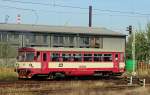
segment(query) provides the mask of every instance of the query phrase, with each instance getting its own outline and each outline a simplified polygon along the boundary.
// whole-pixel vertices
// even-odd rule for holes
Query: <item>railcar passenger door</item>
[[[46,73],[48,69],[49,57],[50,53],[48,52],[42,52],[42,72],[45,73]]]
[[[118,53],[114,53],[113,61],[114,63],[114,71],[117,72],[118,72],[119,68],[120,56],[120,54]]]

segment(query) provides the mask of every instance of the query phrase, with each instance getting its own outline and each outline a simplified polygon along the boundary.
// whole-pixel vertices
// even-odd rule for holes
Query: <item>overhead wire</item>
[[[73,6],[65,5],[58,4],[54,3],[56,4],[44,3],[31,2],[25,1],[11,0],[1,0],[4,1],[12,2],[16,3],[29,4],[43,5],[46,6],[55,6],[59,7],[70,8],[83,9],[87,9],[88,11],[88,8],[81,7],[77,6]],[[138,12],[128,11],[121,11],[115,10],[111,10],[105,9],[107,10],[101,9],[93,9],[93,10],[107,12],[115,13],[124,14],[137,15],[150,16],[150,14]]]
[[[31,2],[25,1],[11,0],[3,0],[1,1],[6,1],[19,3],[28,4],[34,4],[38,5],[51,6],[56,6],[61,7],[72,8],[85,9],[89,9],[87,8],[80,7],[74,6],[65,5],[55,4],[57,3],[53,4],[47,3],[43,3]]]
[[[34,13],[36,16],[38,20],[38,12],[37,14],[38,11],[46,13],[51,13],[54,12],[52,13],[63,14],[85,14],[86,15],[90,13],[86,12],[74,12],[66,11],[62,11],[48,10],[34,9],[24,8],[16,7],[5,5],[0,4],[0,7],[4,7],[13,9],[22,10],[30,11],[34,12]],[[97,16],[98,15],[103,15],[101,14],[105,15],[105,14],[109,16],[120,16],[133,17],[144,17],[144,18],[149,16],[145,15],[141,15],[139,16],[131,15],[124,14],[118,15],[119,14],[114,15],[116,14],[102,13],[103,14],[98,13],[94,13],[92,14]]]
[[[35,24],[37,24],[39,18],[38,13],[38,11],[47,13],[51,13],[54,12],[52,13],[65,14],[83,14],[87,15],[89,13],[87,12],[71,12],[61,11],[47,10],[35,9],[23,8],[11,6],[5,5],[1,5],[0,3],[0,7],[4,7],[13,9],[22,10],[30,11],[34,13],[36,17]],[[148,18],[150,15],[150,14],[143,14],[135,12],[124,12],[111,10],[107,10],[93,9],[94,10],[100,10],[102,12],[106,12],[101,14],[97,13],[93,13],[93,15],[97,15],[95,16],[105,14],[109,16],[119,16],[134,17],[142,17],[146,18],[144,17]],[[108,13],[111,12],[117,12],[122,14],[120,15],[116,14],[118,15],[110,14]],[[25,3],[38,4],[48,5],[50,4],[40,3],[35,3],[27,2]],[[5,1],[12,1],[24,3],[23,1],[9,0],[2,0]],[[87,8],[73,7],[73,6],[70,8],[76,8],[85,9],[89,9]],[[136,14],[137,15],[132,15],[132,14]],[[70,6],[66,6],[64,7],[68,7]]]
[[[39,17],[37,11],[33,9],[24,8],[20,8],[11,6],[3,5],[0,4],[1,7],[9,8],[19,10],[30,11],[34,13],[36,17],[35,24],[37,24]]]

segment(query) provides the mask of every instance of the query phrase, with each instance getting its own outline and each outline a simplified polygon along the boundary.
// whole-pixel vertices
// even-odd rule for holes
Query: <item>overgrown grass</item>
[[[141,69],[137,70],[137,75],[141,77],[150,77],[150,69],[142,70],[144,69]]]
[[[14,68],[10,68],[2,67],[4,68],[0,67],[0,81],[13,81],[19,79],[17,78],[17,74],[18,73],[14,72]]]
[[[37,87],[26,87],[18,88],[14,86],[14,88],[0,88],[0,95],[149,95],[150,91],[150,88],[146,88],[142,87],[134,89],[128,89],[116,90],[112,91],[114,90],[102,89],[104,87],[110,86],[106,83],[101,82],[97,82],[98,83],[98,85],[94,83],[96,83],[95,81],[93,84],[91,80],[91,82],[80,82],[77,81],[73,82],[67,82],[67,83],[63,85],[55,83],[57,84],[55,85],[56,84],[48,85],[48,83],[44,85],[43,83],[40,87],[35,88]],[[44,89],[43,90],[45,89],[50,90],[50,92],[48,91],[40,91],[40,90]],[[52,90],[57,90],[55,91],[51,91]],[[69,88],[69,90],[65,90],[67,89]],[[96,89],[93,88],[97,87],[96,88]],[[89,87],[88,85],[89,83]],[[34,91],[35,90],[37,91]]]

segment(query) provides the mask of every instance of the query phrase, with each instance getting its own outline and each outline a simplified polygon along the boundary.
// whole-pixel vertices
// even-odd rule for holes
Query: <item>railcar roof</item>
[[[124,52],[124,50],[116,50],[116,51],[109,49],[110,50],[106,49],[92,48],[67,48],[59,47],[55,48],[43,47],[28,47],[34,49],[37,51],[70,51],[79,52],[77,51],[81,52],[79,51],[93,52]]]
[[[98,35],[96,34],[100,35],[121,36],[125,36],[127,35],[117,32],[115,32],[111,30],[104,28],[94,27],[90,28],[88,27],[70,26],[53,26],[43,25],[39,25],[23,24],[5,24],[1,23],[0,26],[0,30],[7,31],[11,31],[26,32],[40,32],[45,33],[43,32],[48,33],[61,33],[76,34],[88,34],[93,35],[91,34]]]

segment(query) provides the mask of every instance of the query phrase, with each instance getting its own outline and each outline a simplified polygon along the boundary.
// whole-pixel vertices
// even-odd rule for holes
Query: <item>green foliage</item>
[[[18,79],[17,77],[17,73],[15,71],[14,73],[14,68],[10,68],[0,67],[0,81],[14,81]]]
[[[17,52],[16,48],[12,47],[9,43],[0,43],[0,58],[4,58],[2,59],[9,58],[15,58],[17,56]]]
[[[140,30],[136,32],[134,31],[132,32],[135,32],[135,56],[136,60],[141,61],[143,61],[148,62],[150,59],[150,22],[147,26],[147,27],[146,31],[144,31]],[[132,59],[132,48],[133,34],[129,36],[126,44],[126,53],[127,59]]]
[[[148,52],[147,54],[148,50],[148,48],[146,34],[145,32],[139,31],[141,32],[137,32],[135,36],[135,44],[136,48],[135,46],[135,52],[136,60],[139,60],[144,61],[142,60],[146,61],[147,59]]]
[[[14,65],[17,54],[17,52],[16,48],[12,47],[9,43],[3,43],[5,42],[2,43],[1,41],[0,46],[0,67],[13,67]]]

